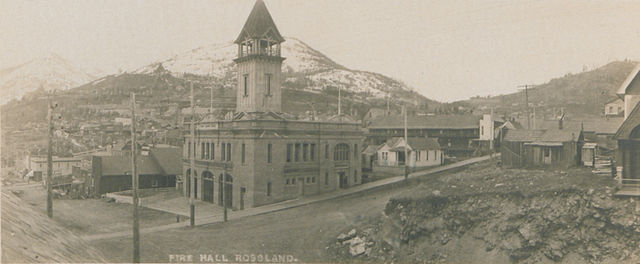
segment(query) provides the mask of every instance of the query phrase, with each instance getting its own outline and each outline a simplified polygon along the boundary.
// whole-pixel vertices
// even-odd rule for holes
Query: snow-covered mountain
[[[91,81],[95,78],[68,61],[55,54],[52,54],[47,56],[33,60],[18,66],[0,70],[0,104],[3,104],[15,98],[20,98],[26,94],[36,90],[40,87],[46,90],[63,90],[72,88],[86,83]]]
[[[323,54],[297,39],[288,37],[282,45],[282,56],[286,58],[283,64],[284,81],[283,86],[287,87],[313,91],[317,91],[329,86],[342,88],[359,93],[367,93],[378,98],[386,96],[387,91],[393,91],[399,89],[407,91],[414,91],[410,87],[398,81],[380,74],[362,71],[352,70],[338,64]],[[237,46],[229,41],[228,43],[218,44],[200,47],[164,60],[158,61],[138,69],[133,73],[151,73],[156,70],[159,64],[169,71],[176,74],[188,73],[199,75],[209,75],[222,79],[235,80],[235,64],[233,60],[237,55]]]

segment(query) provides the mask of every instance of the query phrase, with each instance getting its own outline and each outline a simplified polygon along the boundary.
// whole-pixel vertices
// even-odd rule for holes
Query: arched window
[[[334,161],[342,161],[349,160],[349,145],[342,143],[337,145],[336,146],[334,149]]]

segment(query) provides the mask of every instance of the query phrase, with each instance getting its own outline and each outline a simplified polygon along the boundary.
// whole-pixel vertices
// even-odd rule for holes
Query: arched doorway
[[[231,208],[233,204],[233,178],[230,174],[226,174],[225,177],[225,182],[226,180],[224,191],[224,199],[225,203],[228,208]]]
[[[214,174],[209,171],[206,171],[202,172],[202,178],[203,182],[202,187],[202,195],[203,201],[204,201],[212,203],[214,202]]]

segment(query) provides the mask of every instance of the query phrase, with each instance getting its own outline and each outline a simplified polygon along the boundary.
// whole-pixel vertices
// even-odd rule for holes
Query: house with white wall
[[[416,168],[443,165],[444,156],[443,152],[436,138],[416,137],[408,138],[408,145],[402,137],[394,137],[379,146],[377,152],[377,165],[383,167],[390,167],[405,166],[406,163],[411,168]],[[407,149],[409,159],[405,159],[405,146]]]

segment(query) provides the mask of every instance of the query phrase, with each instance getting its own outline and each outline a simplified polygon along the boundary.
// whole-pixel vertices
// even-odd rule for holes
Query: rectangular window
[[[248,96],[248,77],[249,77],[246,73],[243,77],[243,80],[244,96]]]
[[[354,181],[356,184],[358,180],[357,179],[358,175],[357,170],[354,170]]]
[[[270,163],[272,162],[271,154],[272,148],[272,144],[269,143],[267,146],[267,162]]]
[[[187,149],[188,147],[187,154],[187,158],[190,158],[191,154],[191,145],[190,141],[187,141]]]
[[[230,161],[231,161],[231,143],[227,143],[227,160]]]
[[[324,183],[326,185],[328,185],[329,177],[329,176],[328,172],[325,172],[325,176]]]
[[[268,182],[267,185],[267,196],[271,196],[271,190],[272,186],[271,182]]]
[[[266,92],[266,96],[271,95],[271,74],[265,74],[265,78]]]
[[[315,160],[315,144],[310,144],[310,160],[313,161]]]
[[[205,157],[206,159],[210,159],[210,149],[211,151],[210,146],[211,144],[210,143],[206,143],[206,153]]]
[[[290,179],[286,179],[286,185],[289,185],[290,183]]]
[[[221,160],[224,161],[226,160],[226,143],[221,143]]]
[[[215,158],[215,143],[211,143],[211,160],[214,160]]]
[[[325,147],[325,159],[329,159],[329,144],[326,144]]]
[[[354,159],[357,160],[358,156],[358,144],[354,144]]]
[[[243,142],[241,149],[241,161],[244,165],[245,161],[245,145]]]
[[[293,144],[287,144],[286,157],[286,162],[291,162],[292,160],[292,154]]]
[[[310,177],[306,177],[306,183],[310,183]]]
[[[295,146],[295,162],[299,162],[300,160],[300,155],[301,145],[300,143],[296,143]]]
[[[312,183],[315,183],[315,177],[312,177],[311,180]]]
[[[304,143],[303,146],[303,153],[302,151],[303,161],[305,162],[307,161],[308,155],[309,145],[306,143]]]

